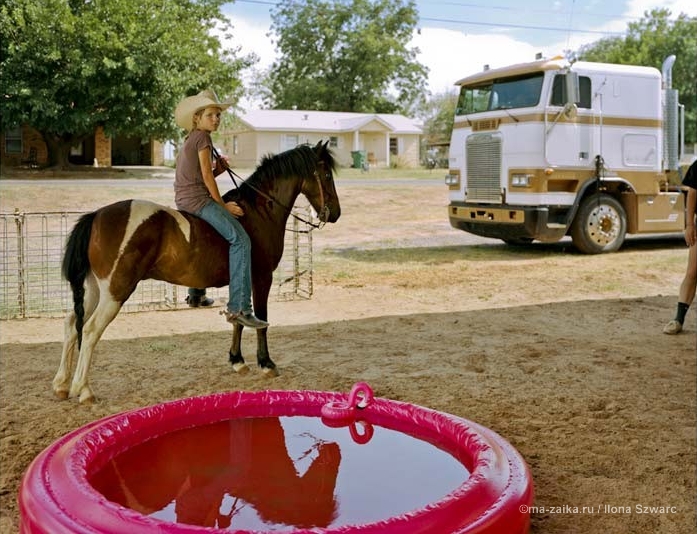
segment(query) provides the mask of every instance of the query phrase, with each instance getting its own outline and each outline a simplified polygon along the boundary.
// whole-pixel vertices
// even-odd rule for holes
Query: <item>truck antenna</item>
[[[567,39],[567,48],[570,48],[570,43],[572,28],[573,19],[575,3],[575,0],[572,0],[572,5],[569,18],[569,23]]]

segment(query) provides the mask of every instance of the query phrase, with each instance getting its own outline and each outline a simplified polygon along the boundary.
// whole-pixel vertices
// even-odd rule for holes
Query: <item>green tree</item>
[[[625,36],[605,39],[582,47],[576,54],[581,60],[652,66],[660,69],[665,58],[673,54],[677,57],[673,70],[673,88],[679,91],[681,103],[685,105],[686,143],[697,143],[697,17],[692,17],[682,14],[675,19],[671,19],[671,12],[666,8],[653,10],[644,14],[644,18],[628,24],[628,30]]]
[[[449,143],[452,134],[453,124],[458,97],[458,93],[454,91],[449,91],[435,94],[430,96],[423,105],[417,115],[423,120],[423,140],[427,145],[431,145],[445,143]]]
[[[423,161],[429,155],[436,158],[438,164],[447,158],[447,148],[450,142],[458,96],[457,91],[446,91],[430,95],[420,108],[417,116],[421,119],[423,124],[422,128],[423,132],[421,150],[421,157]]]
[[[427,68],[415,60],[419,50],[408,46],[418,20],[418,14],[413,0],[290,0],[279,4],[273,9],[271,31],[277,35],[276,45],[280,56],[269,71],[268,88],[271,95],[266,104],[273,108],[392,113],[411,113],[422,100],[425,89]]]
[[[4,129],[28,123],[42,134],[47,145],[51,164],[66,166],[70,147],[93,134],[96,127],[102,126],[107,135],[125,134],[149,138],[165,139],[177,135],[173,119],[173,109],[180,98],[210,86],[227,98],[239,97],[242,89],[238,73],[251,62],[249,58],[237,58],[238,49],[224,49],[212,30],[229,31],[229,26],[220,9],[225,0],[160,0],[156,2],[127,0],[5,0],[0,8],[0,86],[2,90],[0,126]]]

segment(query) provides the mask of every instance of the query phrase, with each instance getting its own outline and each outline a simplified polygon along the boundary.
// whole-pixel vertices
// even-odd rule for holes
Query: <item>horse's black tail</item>
[[[62,265],[62,275],[70,284],[73,295],[73,302],[76,319],[77,340],[79,350],[82,340],[82,332],[84,321],[84,283],[90,268],[88,256],[88,249],[90,240],[92,224],[97,212],[92,212],[82,216],[74,227],[67,240]]]

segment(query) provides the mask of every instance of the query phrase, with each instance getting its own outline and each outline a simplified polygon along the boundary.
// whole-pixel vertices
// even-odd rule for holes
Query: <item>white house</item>
[[[327,141],[340,165],[347,167],[353,164],[352,152],[365,151],[369,164],[382,167],[398,166],[405,167],[417,167],[420,161],[419,146],[422,130],[418,122],[402,115],[384,114],[289,110],[254,110],[240,115],[239,128],[221,133],[219,140],[233,167],[249,168],[256,166],[264,155],[282,152],[303,143],[315,144],[321,140]]]

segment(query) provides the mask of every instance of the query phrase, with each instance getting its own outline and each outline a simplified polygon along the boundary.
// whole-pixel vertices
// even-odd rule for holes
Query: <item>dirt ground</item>
[[[690,311],[683,335],[663,336],[661,326],[673,316],[676,291],[684,270],[686,251],[679,241],[629,243],[619,254],[582,257],[562,243],[515,250],[487,240],[473,240],[447,227],[443,182],[428,183],[396,196],[394,188],[348,183],[338,183],[344,213],[338,223],[316,235],[315,292],[312,300],[270,304],[269,349],[282,374],[277,379],[265,379],[256,369],[244,376],[234,375],[226,358],[231,335],[214,309],[119,315],[97,348],[90,381],[100,401],[90,406],[54,399],[50,387],[61,353],[61,320],[38,319],[0,322],[0,533],[18,531],[17,493],[22,473],[37,454],[63,434],[103,416],[172,399],[229,390],[286,389],[348,391],[357,380],[368,381],[378,396],[409,402],[461,416],[491,428],[511,442],[528,462],[536,488],[531,533],[587,533],[682,534],[696,531],[695,507],[697,378],[694,310]],[[249,363],[254,361],[255,337],[246,331],[242,347]],[[655,512],[643,507],[665,507]]]

